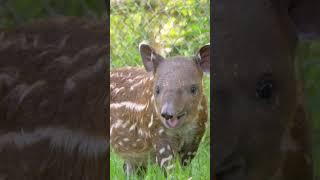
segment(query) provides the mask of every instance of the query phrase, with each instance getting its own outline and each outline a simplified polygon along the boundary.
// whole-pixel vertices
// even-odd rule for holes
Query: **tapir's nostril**
[[[169,114],[165,113],[162,113],[161,116],[167,120],[171,119],[173,116]]]

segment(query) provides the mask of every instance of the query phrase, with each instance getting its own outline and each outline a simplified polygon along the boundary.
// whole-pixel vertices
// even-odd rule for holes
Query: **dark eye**
[[[160,87],[158,86],[156,86],[155,91],[155,92],[157,96],[160,92]]]
[[[256,95],[261,98],[264,99],[270,99],[272,97],[274,89],[274,85],[273,81],[269,78],[264,77],[262,78],[257,82],[256,87]]]
[[[196,85],[192,85],[190,91],[192,94],[196,94],[197,92],[197,86]]]

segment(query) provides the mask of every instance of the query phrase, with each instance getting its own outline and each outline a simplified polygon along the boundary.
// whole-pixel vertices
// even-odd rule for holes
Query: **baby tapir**
[[[207,104],[203,89],[202,80],[204,72],[208,73],[210,69],[210,45],[205,45],[197,52],[196,56],[190,58],[178,56],[169,58],[165,58],[155,52],[153,48],[146,44],[140,44],[139,49],[145,69],[139,68],[124,68],[112,70],[110,76],[110,111],[110,141],[112,150],[125,160],[124,169],[127,177],[140,168],[145,169],[149,158],[151,162],[156,162],[167,172],[172,170],[174,166],[172,161],[175,157],[179,157],[183,165],[187,165],[195,155],[202,137],[205,131],[205,126],[208,117],[207,112]]]

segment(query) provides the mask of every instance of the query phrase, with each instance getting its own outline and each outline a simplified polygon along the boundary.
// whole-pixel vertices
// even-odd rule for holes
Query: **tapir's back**
[[[0,180],[14,180],[29,179],[36,180],[54,180],[59,179],[64,180],[107,179],[106,169],[107,165],[106,161],[109,151],[106,134],[108,127],[105,120],[107,112],[104,105],[109,95],[106,90],[105,84],[108,79],[105,76],[107,57],[106,39],[108,38],[105,28],[105,20],[99,21],[77,17],[58,17],[32,21],[26,24],[8,29],[0,29],[0,172]]]
[[[136,103],[139,101],[143,101],[146,99],[150,99],[152,95],[152,92],[147,88],[145,87],[149,87],[151,88],[153,81],[153,76],[142,68],[137,68],[127,67],[125,68],[115,69],[111,71],[110,76],[110,83],[111,81],[110,88],[111,97],[110,102],[112,103],[124,101],[131,101]]]
[[[138,154],[143,153],[151,149],[151,143],[152,129],[159,127],[156,120],[156,115],[153,114],[152,95],[153,75],[140,68],[123,68],[112,70],[110,76],[110,118],[111,126],[110,131],[112,148],[118,153],[124,156],[138,156]]]

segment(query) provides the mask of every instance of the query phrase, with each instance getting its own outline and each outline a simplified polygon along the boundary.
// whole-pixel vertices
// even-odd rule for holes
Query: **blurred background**
[[[41,18],[59,16],[84,16],[92,18],[98,18],[106,14],[106,8],[105,1],[101,0],[94,0],[96,1],[88,0],[27,0],[0,0],[0,28],[18,25],[22,23],[28,22],[32,20],[37,18]]]
[[[320,177],[320,41],[315,41],[309,42],[305,41],[300,44],[298,48],[299,48],[298,55],[297,53],[297,58],[300,63],[301,72],[303,72],[302,76],[305,80],[304,84],[305,88],[306,104],[309,111],[309,117],[311,121],[313,153],[314,165],[315,176]]]
[[[164,0],[160,1],[154,0],[111,0],[110,9],[110,46],[111,68],[116,68],[128,66],[134,66],[143,67],[138,48],[140,42],[146,41],[155,48],[157,52],[166,57],[178,55],[189,56],[193,56],[198,51],[200,47],[210,42],[210,0]],[[199,148],[197,155],[189,167],[182,169],[176,162],[176,171],[174,175],[177,179],[210,179],[210,146],[209,127],[207,130]],[[123,161],[111,152],[110,171],[111,175],[111,179],[124,179],[122,166]],[[162,172],[157,166],[150,165],[145,179],[164,179]],[[204,81],[205,91],[210,104],[210,91],[209,77],[207,75]]]
[[[165,0],[161,1],[151,0],[111,0],[111,4],[110,8],[111,14],[110,18],[111,52],[111,63],[112,67],[127,66],[133,66],[142,65],[140,61],[140,56],[138,50],[139,43],[143,41],[148,41],[162,56],[184,55],[189,56],[193,55],[201,46],[210,42],[210,28],[209,21],[210,11],[209,0]]]

